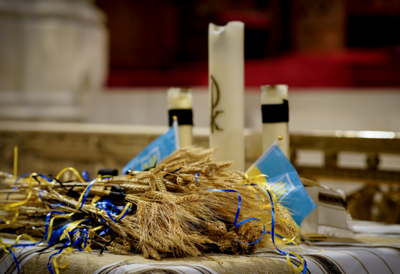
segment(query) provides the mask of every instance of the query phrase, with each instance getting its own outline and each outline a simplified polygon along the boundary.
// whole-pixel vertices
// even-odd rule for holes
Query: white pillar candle
[[[289,150],[289,143],[288,120],[289,115],[288,104],[288,85],[267,85],[261,87],[262,92],[261,94],[262,110],[263,122],[262,143],[263,151],[265,151],[281,136],[283,139],[279,141],[278,145],[287,158],[289,159],[290,155]]]
[[[193,98],[191,89],[187,88],[171,88],[167,90],[168,102],[168,107],[170,119],[170,124],[173,115],[177,116],[178,122],[179,147],[182,148],[193,145],[192,126],[193,128],[192,110],[192,106]],[[184,110],[186,111],[179,111]]]
[[[218,149],[214,158],[218,161],[232,160],[233,164],[232,169],[244,171],[245,156],[244,153],[244,50],[244,23],[233,21],[224,26],[217,26],[211,23],[209,25],[209,79],[211,119],[210,124],[211,129],[210,142],[210,147]]]

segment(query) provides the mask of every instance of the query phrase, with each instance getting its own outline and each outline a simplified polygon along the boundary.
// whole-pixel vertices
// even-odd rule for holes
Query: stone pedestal
[[[0,0],[0,120],[62,120],[77,121],[84,120],[85,116],[83,105],[89,93],[99,91],[104,81],[106,70],[107,33],[104,27],[104,15],[88,0]]]

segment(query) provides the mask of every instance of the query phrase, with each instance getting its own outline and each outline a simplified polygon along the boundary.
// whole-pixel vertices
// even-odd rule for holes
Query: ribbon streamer
[[[251,243],[246,243],[241,241],[237,239],[240,242],[244,244],[255,244],[259,242],[262,239],[266,232],[264,223],[258,219],[254,218],[250,218],[246,219],[239,223],[237,223],[240,214],[241,206],[241,197],[240,193],[234,190],[230,189],[212,189],[204,187],[207,189],[212,191],[225,193],[228,192],[234,192],[238,194],[238,207],[235,218],[234,222],[234,226],[238,228],[239,227],[245,223],[249,222],[250,221],[259,221],[263,226],[263,230],[262,234],[259,239]],[[195,179],[198,184],[198,179],[199,173],[196,173],[195,175]]]
[[[91,176],[90,175],[89,171],[85,170],[82,171],[82,175],[83,179],[87,182],[90,181]]]
[[[296,273],[302,271],[303,274],[305,274],[307,270],[307,265],[306,261],[303,257],[299,255],[294,252],[288,252],[288,253],[281,250],[276,246],[275,241],[275,210],[274,210],[276,202],[276,198],[272,190],[271,190],[267,188],[266,190],[271,202],[272,217],[271,228],[271,238],[274,245],[277,251],[286,256],[289,267]],[[299,267],[295,268],[292,265],[291,260],[290,262],[290,257],[294,257],[300,260],[301,264]]]
[[[31,173],[26,173],[22,175],[17,178],[13,185],[13,186],[12,190],[16,190],[17,189],[16,185],[19,180],[23,178],[29,177]],[[11,194],[12,193],[8,193],[6,199],[6,201],[8,201],[9,197]],[[5,203],[7,204],[7,202]]]
[[[108,199],[105,199],[105,200],[97,202],[96,207],[97,208],[102,212],[104,218],[104,212],[106,212],[110,219],[114,221],[114,222],[118,222],[118,221],[123,219],[129,211],[132,206],[132,204],[131,203],[127,203],[122,211],[118,214],[119,209]],[[111,207],[112,208],[111,210],[107,207]],[[113,217],[113,215],[116,215],[116,217]]]
[[[50,204],[46,202],[42,199],[42,194],[43,190],[42,189],[39,193],[39,198],[45,205],[50,207],[53,208],[60,206],[64,205],[63,204],[62,202],[55,204]]]
[[[78,201],[76,208],[75,208],[74,212],[70,213],[66,213],[55,211],[48,213],[46,220],[46,226],[45,241],[47,242],[50,240],[53,223],[56,218],[67,218],[73,216],[76,212],[80,210],[84,204],[90,191],[90,189],[97,180],[99,178],[96,178],[89,184],[81,195]],[[49,221],[50,216],[53,212],[59,214],[55,216]]]
[[[13,251],[14,248],[19,247],[34,246],[42,243],[43,242],[38,242],[33,238],[30,236],[26,234],[22,234],[17,237],[15,242],[14,244],[10,246],[8,251],[4,248],[5,251],[9,253],[13,258],[17,266],[18,274],[20,273],[20,269],[18,261]],[[34,242],[33,244],[18,244],[19,240],[23,237],[25,237]],[[0,240],[0,244],[3,248],[4,243]]]
[[[28,191],[27,198],[23,201],[6,205],[2,208],[9,209],[20,206],[26,203],[31,197],[33,188],[35,181],[38,183],[43,183],[47,185],[53,185],[58,182],[60,177],[67,171],[72,171],[81,182],[85,182],[77,171],[72,168],[65,168],[53,179],[43,175],[35,173],[25,174],[18,177],[14,184],[14,190],[18,181],[22,178],[29,177],[28,186],[29,190]],[[89,194],[90,189],[97,179],[94,179],[87,187],[80,197],[74,212],[70,213],[69,214],[57,211],[52,211],[47,214],[46,219],[44,242],[48,243],[51,238],[53,227],[53,223],[56,218],[69,218],[82,208]],[[12,245],[5,244],[0,240],[0,245],[5,251],[10,253],[17,265],[18,273],[20,273],[20,269],[18,261],[13,252],[13,248],[31,246],[41,244],[42,242],[37,243],[33,238],[28,235],[23,234],[23,235],[18,236],[16,242]],[[67,240],[67,243],[56,253],[51,255],[49,260],[48,267],[51,273],[53,273],[50,266],[50,261],[54,256],[54,264],[57,274],[59,274],[59,268],[63,268],[67,266],[67,261],[62,265],[57,264],[57,258],[62,256],[61,252],[71,241],[69,232],[75,229],[78,224],[86,219],[71,223],[67,226],[60,238],[61,240],[64,236]],[[82,246],[85,251],[90,251],[90,237],[87,230],[82,233],[80,239],[71,245],[77,244],[81,241],[83,241]],[[36,243],[31,244],[17,244],[19,240],[22,236],[26,237]],[[118,220],[122,218],[127,214],[128,210],[132,205],[129,202],[125,207],[121,214],[117,216]],[[52,205],[45,203],[42,198],[42,190],[39,194],[40,200],[47,205],[54,207],[61,205],[63,203]],[[19,212],[17,210],[16,214],[11,222],[1,216],[0,217],[2,219],[7,223],[12,223],[18,216]],[[68,247],[66,251],[69,252],[73,250],[73,247]],[[51,219],[50,218],[53,213],[58,214]],[[87,174],[83,174],[84,177],[88,178]],[[8,200],[9,195],[8,195],[6,200]],[[82,239],[84,236],[84,242]]]
[[[238,227],[245,223],[249,221],[256,220],[262,223],[263,227],[263,232],[260,238],[256,241],[252,243],[243,243],[245,244],[254,244],[260,241],[266,233],[271,235],[271,238],[275,248],[279,252],[283,255],[286,255],[287,261],[289,266],[295,273],[299,273],[301,271],[305,274],[307,270],[307,266],[306,261],[303,257],[294,252],[286,252],[282,251],[276,246],[275,241],[275,236],[282,239],[284,242],[293,244],[293,240],[289,240],[275,233],[275,210],[276,198],[272,190],[268,188],[265,190],[270,198],[272,215],[271,228],[271,232],[266,232],[264,223],[258,219],[254,218],[249,218],[237,224],[237,221],[240,213],[241,205],[241,195],[237,191],[229,189],[225,189],[223,190],[219,189],[215,189],[205,188],[212,191],[223,192],[236,192],[238,195],[238,207],[237,212],[235,217],[234,226]],[[290,260],[290,257],[294,257],[300,260],[301,264],[298,268],[294,268]],[[195,173],[195,179],[198,184],[198,179],[199,173]],[[246,178],[249,183],[250,179],[246,173]],[[262,176],[269,177],[266,175],[260,175],[256,177]],[[249,185],[247,182],[244,186]],[[242,243],[244,242],[237,240]]]
[[[14,146],[14,159],[13,166],[14,178],[17,178],[18,170],[18,146]]]

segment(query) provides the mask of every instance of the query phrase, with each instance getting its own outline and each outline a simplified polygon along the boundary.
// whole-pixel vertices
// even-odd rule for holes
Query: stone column
[[[89,93],[100,91],[105,78],[107,63],[107,33],[104,26],[104,14],[94,6],[91,0],[0,0],[0,120],[30,120],[81,121],[85,119],[84,109],[83,105]]]

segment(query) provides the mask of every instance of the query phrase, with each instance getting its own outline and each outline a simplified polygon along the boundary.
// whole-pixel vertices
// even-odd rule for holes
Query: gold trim
[[[341,269],[343,273],[347,274],[339,263],[335,260],[329,256],[325,254],[319,254],[320,256],[324,256],[328,258],[334,262],[335,262],[337,266]],[[331,251],[333,250],[328,250]]]
[[[304,257],[306,257],[310,260],[314,262],[314,264],[318,266],[322,273],[329,273],[327,272],[322,268],[321,267],[318,262],[318,261],[311,257],[307,257],[307,255],[304,255]],[[313,255],[315,254],[311,254],[309,255]],[[319,253],[318,255],[320,255]]]
[[[346,252],[340,251],[338,251],[336,252],[346,254],[352,257],[358,261],[360,262],[360,263],[363,267],[365,271],[369,274],[369,273],[362,262],[356,257],[353,255]]]
[[[373,254],[381,259],[385,264],[388,268],[392,274],[394,274],[393,272],[389,266],[384,259],[377,254],[371,251],[366,249],[362,249],[363,251],[367,251]]]

